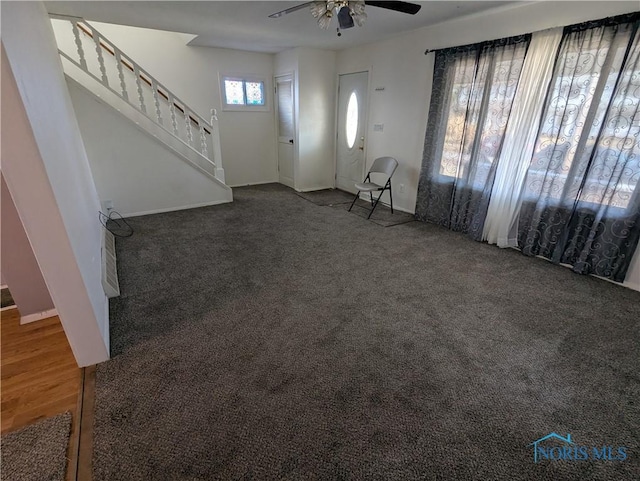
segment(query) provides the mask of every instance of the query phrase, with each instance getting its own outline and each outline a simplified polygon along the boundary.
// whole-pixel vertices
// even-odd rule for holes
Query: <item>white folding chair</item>
[[[398,161],[394,158],[390,157],[382,157],[375,159],[371,168],[367,174],[363,183],[356,183],[355,186],[358,190],[358,191],[349,209],[350,212],[361,192],[369,192],[371,200],[372,208],[367,218],[368,220],[370,218],[385,190],[389,189],[391,204],[391,212],[393,215],[393,204],[392,197],[391,178],[398,165]],[[371,180],[371,173],[376,173],[385,174],[387,177],[386,183],[382,185],[376,183]],[[374,191],[379,191],[380,195],[374,201],[373,194]]]

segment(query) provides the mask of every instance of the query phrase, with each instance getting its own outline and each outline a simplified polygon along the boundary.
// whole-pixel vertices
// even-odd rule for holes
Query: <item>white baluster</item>
[[[79,62],[82,69],[86,71],[88,70],[84,52],[82,45],[82,41],[80,35],[77,22],[75,21],[71,21],[73,34],[74,34],[75,42],[79,58]]]
[[[212,130],[211,134],[212,142],[213,149],[211,159],[213,161],[216,168],[216,178],[225,183],[225,175],[223,167],[221,149],[218,120],[217,113],[216,109],[211,109],[211,124]]]
[[[98,57],[99,66],[101,74],[102,79],[102,83],[107,86],[109,84],[106,72],[102,51],[102,47],[100,41],[100,37],[98,33],[94,30],[92,33],[96,48],[96,52]]]
[[[185,104],[184,109],[184,113],[186,125],[186,127],[187,143],[191,146],[193,146],[193,139],[191,123],[191,119],[188,111]]]
[[[212,108],[210,111],[211,116],[210,121],[211,129],[212,154],[211,152],[210,160],[214,162],[217,166],[216,152],[217,153],[216,147],[216,143],[218,123],[217,110]]]
[[[205,128],[202,121],[200,121],[200,131],[201,149],[201,153],[206,157],[208,157],[208,152],[206,138]]]
[[[142,87],[141,82],[141,78],[139,68],[135,63],[133,64],[134,68],[134,73],[136,80],[137,89],[140,105],[140,110],[144,113],[146,113],[146,107],[144,101],[144,96]]]
[[[151,79],[151,84],[154,101],[156,110],[157,120],[160,125],[162,125],[163,121],[161,115],[160,103],[159,98],[158,87],[157,83],[153,77]]]
[[[128,101],[128,94],[126,90],[126,85],[123,70],[122,60],[121,55],[119,50],[115,50],[115,55],[116,63],[118,71],[122,93],[123,98]]]
[[[169,99],[170,111],[172,125],[174,134],[177,136],[179,135],[177,123],[175,100],[175,98],[171,95],[169,95]]]

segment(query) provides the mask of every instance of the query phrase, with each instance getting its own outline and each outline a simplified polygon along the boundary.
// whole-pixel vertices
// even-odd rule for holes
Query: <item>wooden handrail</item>
[[[79,29],[86,35],[95,40],[91,31],[85,28],[82,24],[78,22],[77,25]],[[115,51],[102,41],[100,41],[99,45],[115,58]],[[135,74],[134,66],[121,57],[121,63],[128,69]],[[152,82],[143,75],[139,73],[139,78],[150,87],[152,87]],[[159,88],[157,88],[158,94],[166,100],[170,104],[169,96]],[[189,120],[200,128],[200,121],[189,114]],[[173,102],[174,107],[178,109],[184,116],[185,111],[178,103]],[[207,134],[211,135],[211,131],[204,125],[203,129]]]

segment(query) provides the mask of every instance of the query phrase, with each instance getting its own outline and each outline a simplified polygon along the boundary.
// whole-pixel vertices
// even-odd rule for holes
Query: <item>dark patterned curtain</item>
[[[480,240],[500,149],[530,37],[527,35],[467,46],[441,50],[436,53],[433,86],[421,174],[419,182],[416,212],[416,219],[436,223],[468,234],[476,240]]]
[[[526,176],[518,228],[518,243],[524,254],[544,256],[554,262],[570,264],[576,272],[604,276],[622,283],[638,241],[640,230],[640,54],[639,14],[566,28],[557,59],[552,84],[548,94],[533,157]]]

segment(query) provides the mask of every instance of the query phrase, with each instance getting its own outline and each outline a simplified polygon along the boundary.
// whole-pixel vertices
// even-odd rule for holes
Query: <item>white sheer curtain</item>
[[[527,170],[533,153],[545,99],[553,73],[554,62],[563,33],[562,27],[534,33],[526,55],[505,134],[496,172],[495,179],[484,225],[482,239],[502,247],[517,247],[517,228],[522,189]]]

